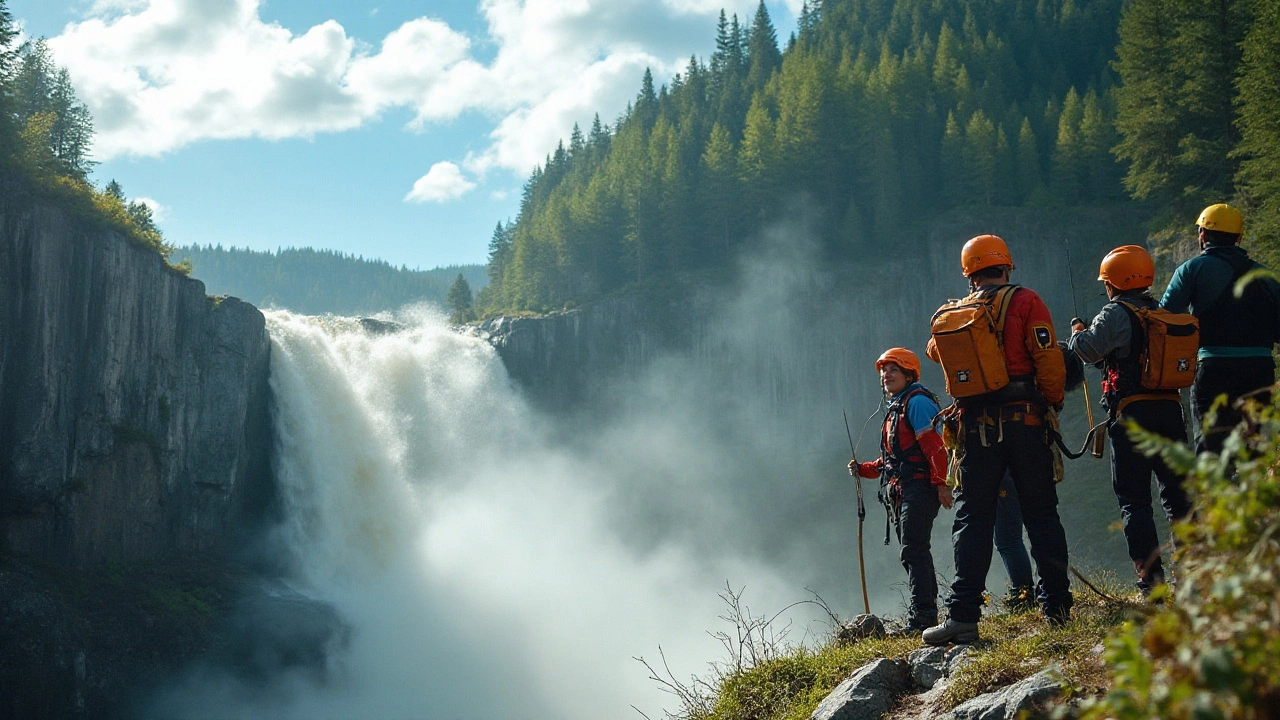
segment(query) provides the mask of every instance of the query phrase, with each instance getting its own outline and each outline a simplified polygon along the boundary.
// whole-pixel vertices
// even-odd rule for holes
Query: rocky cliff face
[[[112,233],[94,230],[55,208],[0,206],[0,689],[0,717],[136,717],[152,692],[197,658],[253,672],[245,657],[283,657],[282,665],[305,665],[339,627],[330,610],[314,603],[292,602],[291,617],[307,617],[323,632],[277,633],[291,625],[266,619],[283,595],[262,589],[262,580],[231,560],[269,520],[274,502],[268,398],[269,341],[261,312],[240,300],[207,298],[203,284],[169,269],[159,256]]]
[[[62,212],[44,207],[0,208],[0,548],[16,557],[60,564],[85,565],[225,552],[239,533],[237,525],[251,519],[271,497],[267,381],[269,344],[261,312],[244,302],[206,298],[203,284],[168,269],[160,257],[111,233],[88,230]]]

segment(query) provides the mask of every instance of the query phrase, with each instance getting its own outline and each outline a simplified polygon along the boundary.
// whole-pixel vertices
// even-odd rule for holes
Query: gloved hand
[[[880,474],[880,467],[879,460],[860,463],[855,459],[850,461],[848,466],[851,475],[857,475],[861,477],[871,479],[878,478]]]

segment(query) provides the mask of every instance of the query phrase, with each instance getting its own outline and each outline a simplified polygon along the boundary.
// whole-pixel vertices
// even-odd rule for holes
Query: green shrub
[[[1197,457],[1190,448],[1130,426],[1130,432],[1150,452],[1157,452],[1179,471],[1188,473],[1189,488],[1194,494],[1194,512],[1188,520],[1175,524],[1177,576],[1176,589],[1162,605],[1125,624],[1108,642],[1107,658],[1115,675],[1111,691],[1088,707],[1085,718],[1194,720],[1273,718],[1280,714],[1280,556],[1280,486],[1277,482],[1277,465],[1280,461],[1280,408],[1251,402],[1246,409],[1246,420],[1232,433],[1220,457],[1206,452]]]

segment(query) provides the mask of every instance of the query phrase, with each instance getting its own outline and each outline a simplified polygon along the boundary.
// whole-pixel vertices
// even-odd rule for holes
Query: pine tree
[[[1084,113],[1083,104],[1074,86],[1068,93],[1064,101],[1059,119],[1057,141],[1051,161],[1049,184],[1053,202],[1060,205],[1074,205],[1081,197],[1086,166],[1084,147],[1080,131],[1080,127]]]
[[[512,259],[513,246],[514,224],[505,225],[500,220],[496,226],[489,245],[487,272],[489,280],[489,286],[498,297],[500,303],[507,271]]]
[[[762,89],[782,63],[781,53],[778,48],[776,32],[764,3],[760,0],[753,21],[747,45],[747,58],[749,65],[747,80],[748,87],[754,90]]]
[[[1153,198],[1175,204],[1178,214],[1185,214],[1209,197],[1222,197],[1229,193],[1233,164],[1227,157],[1237,138],[1232,103],[1233,81],[1240,60],[1239,51],[1250,16],[1251,0],[1222,0],[1208,4],[1199,0],[1132,0],[1121,18],[1117,68],[1123,84],[1115,90],[1118,104],[1116,124],[1122,139],[1116,147],[1117,156],[1130,162],[1124,186],[1136,198]]]
[[[964,203],[968,198],[965,182],[964,164],[964,136],[953,112],[948,112],[941,144],[939,168],[942,182],[942,198],[947,207]]]
[[[979,109],[971,117],[966,127],[963,153],[964,175],[964,185],[968,201],[985,205],[993,205],[996,195],[997,156],[996,152],[997,136],[994,123]]]
[[[4,161],[11,153],[17,139],[17,126],[14,120],[15,113],[12,80],[18,61],[17,52],[13,45],[18,35],[12,16],[7,7],[7,0],[0,0],[0,162]]]
[[[1238,100],[1241,140],[1235,151],[1241,165],[1236,178],[1248,202],[1248,226],[1273,269],[1280,260],[1280,6],[1275,3],[1261,3],[1258,9],[1258,15],[1245,40],[1241,70],[1238,83],[1239,93]]]
[[[1015,174],[1018,191],[1016,201],[1022,203],[1037,197],[1037,192],[1042,188],[1042,175],[1039,154],[1035,136],[1028,118],[1023,117],[1020,128],[1015,155]]]
[[[1119,172],[1120,168],[1110,150],[1116,143],[1113,120],[1107,116],[1096,93],[1092,89],[1085,96],[1079,130],[1079,140],[1081,145],[1082,165],[1081,171],[1082,199],[1089,202],[1109,202],[1117,199],[1122,189]]]
[[[737,161],[735,149],[728,131],[722,124],[716,123],[713,127],[701,160],[703,181],[699,188],[700,202],[706,217],[707,231],[702,254],[709,259],[720,259],[725,257],[731,244],[736,216],[734,200],[737,194]]]

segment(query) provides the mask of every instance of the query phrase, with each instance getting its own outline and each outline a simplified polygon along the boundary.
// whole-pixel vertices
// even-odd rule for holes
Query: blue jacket
[[[1189,312],[1201,320],[1201,339],[1200,358],[1229,357],[1271,357],[1271,346],[1280,338],[1280,287],[1274,280],[1264,279],[1251,283],[1243,297],[1236,299],[1233,294],[1233,280],[1244,272],[1264,267],[1249,259],[1246,251],[1238,246],[1210,246],[1177,268],[1160,302],[1161,307],[1172,312]]]

